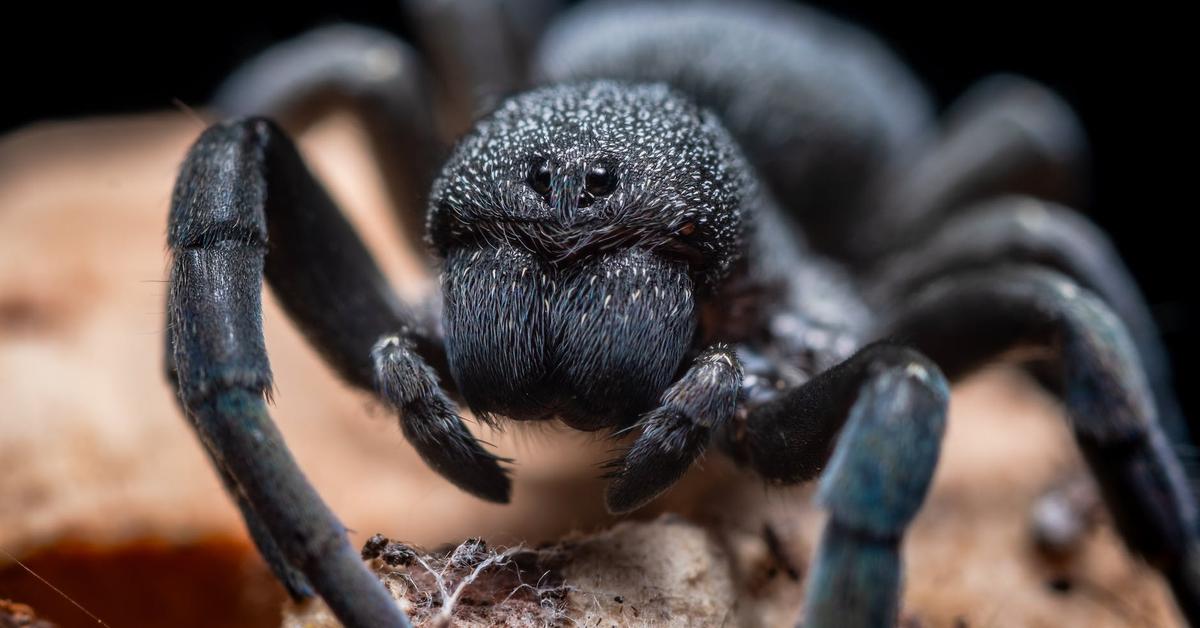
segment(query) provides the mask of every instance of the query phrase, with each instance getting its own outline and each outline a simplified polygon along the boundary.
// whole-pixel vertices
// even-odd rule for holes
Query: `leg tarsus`
[[[395,627],[408,628],[411,624],[380,582],[365,566],[346,538],[345,530],[306,479],[296,464],[266,411],[265,402],[258,391],[234,388],[191,403],[197,430],[205,443],[220,443],[221,461],[289,564],[304,574],[343,624],[354,628]]]
[[[868,628],[896,626],[903,579],[899,539],[863,536],[831,519],[824,528],[808,579],[803,620],[798,626],[817,628]]]
[[[226,468],[213,454],[209,458],[217,469],[228,494],[234,499],[242,515],[248,531],[258,550],[278,580],[282,583],[292,600],[300,601],[317,595],[312,586],[301,571],[289,563],[268,529]]]
[[[232,476],[215,451],[201,439],[202,443],[211,463],[216,470],[228,495],[234,500],[243,518],[249,534],[260,554],[293,600],[298,601],[312,597],[315,593],[307,578],[297,569],[290,565],[263,522],[238,486],[236,479]],[[189,424],[195,427],[195,420],[188,415],[188,409],[179,396],[178,377],[173,358],[174,334],[169,327],[167,331],[166,362],[166,375],[176,395],[180,410],[188,418]]]

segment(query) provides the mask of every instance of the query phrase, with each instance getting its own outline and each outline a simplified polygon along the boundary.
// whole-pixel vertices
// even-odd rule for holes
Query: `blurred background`
[[[1195,48],[1184,30],[1187,21],[1157,5],[1079,5],[1031,0],[1012,0],[1001,3],[955,3],[945,6],[843,0],[811,2],[876,32],[912,65],[943,106],[980,77],[999,71],[1022,73],[1046,84],[1064,96],[1080,114],[1094,148],[1094,197],[1087,212],[1111,234],[1146,293],[1172,353],[1185,407],[1198,408],[1200,392],[1186,385],[1198,371],[1192,363],[1200,353],[1200,316],[1190,274],[1194,239],[1183,214],[1197,205],[1191,196],[1194,158],[1178,158],[1195,139],[1194,107],[1183,94],[1187,57]],[[67,8],[48,2],[28,4],[7,21],[14,35],[2,38],[5,95],[0,113],[0,133],[39,120],[173,108],[177,102],[196,107],[204,104],[219,81],[244,58],[276,42],[323,24],[345,21],[375,25],[413,40],[399,1],[345,1],[321,5],[289,4],[285,9],[262,3],[211,0],[200,3],[158,3],[136,9],[102,2]]]

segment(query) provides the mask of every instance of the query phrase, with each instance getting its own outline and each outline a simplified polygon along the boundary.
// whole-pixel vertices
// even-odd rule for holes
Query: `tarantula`
[[[171,205],[168,370],[185,411],[272,569],[296,599],[320,594],[346,626],[404,626],[409,622],[346,541],[344,530],[297,468],[266,411],[271,377],[261,329],[260,294],[264,276],[300,329],[347,382],[373,392],[398,414],[403,433],[428,464],[461,490],[502,503],[511,489],[506,467],[467,431],[453,397],[484,422],[560,420],[574,429],[638,434],[612,468],[606,503],[614,513],[634,510],[670,487],[706,448],[718,448],[773,483],[797,483],[822,475],[819,496],[830,515],[807,587],[804,625],[885,626],[896,621],[901,579],[899,545],[926,492],[938,457],[950,382],[990,360],[1033,345],[1037,379],[1063,398],[1075,438],[1129,547],[1162,571],[1189,621],[1200,619],[1196,501],[1172,445],[1188,445],[1153,324],[1121,261],[1096,227],[1056,202],[1078,198],[1086,149],[1076,118],[1059,97],[1017,76],[989,79],[965,96],[940,125],[919,81],[873,36],[814,11],[783,4],[584,4],[542,27],[546,3],[441,5],[415,11],[432,26],[429,49],[443,76],[439,97],[411,48],[383,33],[352,27],[326,28],[270,50],[241,68],[218,93],[216,108],[233,119],[207,129],[186,155]],[[352,105],[367,124],[405,225],[416,234],[422,222],[442,280],[439,297],[426,304],[406,304],[390,289],[357,236],[273,118],[295,127],[331,101]],[[447,154],[436,129],[472,107],[488,107]]]

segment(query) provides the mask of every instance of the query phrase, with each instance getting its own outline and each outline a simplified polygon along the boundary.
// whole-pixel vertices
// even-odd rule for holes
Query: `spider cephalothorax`
[[[606,504],[613,513],[634,510],[668,489],[707,449],[718,449],[771,483],[797,483],[822,475],[821,499],[831,513],[807,580],[804,626],[895,626],[900,601],[900,543],[931,482],[946,416],[948,383],[1017,346],[1039,346],[1037,376],[1063,399],[1075,438],[1129,547],[1159,568],[1189,619],[1200,619],[1200,508],[1172,446],[1193,447],[1174,400],[1152,319],[1110,244],[1086,220],[1058,204],[1078,188],[1085,144],[1072,111],[1046,88],[1013,76],[987,80],[939,127],[920,83],[872,36],[825,16],[781,3],[596,3],[552,24],[540,47],[530,38],[540,16],[514,2],[440,3],[453,24],[438,23],[431,56],[444,66],[448,111],[463,111],[463,94],[515,93],[470,126],[436,176],[441,140],[433,130],[433,98],[412,50],[388,35],[357,28],[328,28],[268,52],[237,73],[220,93],[219,107],[240,117],[207,129],[187,156],[173,197],[168,236],[172,249],[167,364],[182,405],[273,570],[297,600],[320,592],[345,626],[407,626],[407,619],[352,551],[337,520],[305,480],[270,421],[264,399],[271,378],[261,330],[260,293],[264,276],[299,327],[341,376],[395,410],[404,435],[429,465],[458,487],[484,499],[507,502],[512,488],[505,466],[465,425],[456,402],[463,401],[481,418],[561,419],[575,428],[631,435],[610,470]],[[307,168],[285,131],[263,115],[296,125],[328,102],[350,103],[366,123],[404,225],[425,224],[441,275],[440,293],[424,304],[407,304],[392,291],[355,232]],[[547,83],[521,93],[520,75]]]
[[[433,188],[429,221],[431,242],[443,258],[444,324],[449,367],[459,391],[478,415],[502,414],[519,420],[559,417],[579,430],[628,425],[655,402],[676,373],[696,333],[698,300],[714,290],[740,256],[748,170],[731,140],[713,116],[663,84],[635,85],[601,81],[542,88],[507,100],[460,142]]]

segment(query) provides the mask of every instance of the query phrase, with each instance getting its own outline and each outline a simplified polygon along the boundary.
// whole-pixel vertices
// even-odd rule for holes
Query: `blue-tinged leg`
[[[294,601],[301,601],[317,594],[302,572],[288,563],[287,559],[275,541],[266,525],[259,516],[223,463],[206,447],[209,452],[211,461],[220,476],[225,489],[234,499],[246,525],[252,540],[269,567]]]
[[[194,424],[202,440],[219,455],[220,462],[237,484],[288,565],[303,574],[344,625],[355,628],[412,626],[397,604],[374,575],[365,566],[346,538],[346,531],[309,483],[295,462],[269,416],[261,391],[244,388],[232,388],[191,406]]]
[[[893,626],[897,623],[902,587],[900,548],[903,535],[925,498],[938,458],[944,428],[949,394],[945,380],[933,364],[915,354],[897,361],[873,361],[864,374],[865,378],[832,458],[820,481],[819,499],[830,513],[808,582],[804,625],[812,627],[858,627]]]
[[[211,463],[218,473],[226,491],[235,502],[242,516],[248,531],[260,554],[276,577],[281,582],[292,599],[298,601],[311,597],[316,594],[301,571],[289,564],[265,525],[243,493],[239,489],[236,481],[212,449],[206,443],[202,443]],[[167,378],[176,392],[181,411],[186,415],[189,411],[179,398],[178,374],[174,364],[173,349],[175,341],[172,326],[168,325],[166,336],[167,342],[165,356]],[[189,423],[194,424],[194,420],[189,415]]]
[[[734,426],[726,444],[734,455],[770,482],[790,484],[805,481],[823,472],[818,496],[830,514],[808,582],[803,625],[809,627],[836,626],[840,627],[895,626],[903,579],[899,552],[903,534],[925,498],[939,454],[949,395],[947,384],[937,366],[916,351],[897,345],[881,343],[867,346],[837,366],[751,410],[743,424]]]
[[[1195,496],[1159,422],[1154,397],[1136,347],[1124,324],[1101,300],[1061,274],[1038,267],[1015,267],[972,272],[942,278],[911,298],[903,311],[884,329],[887,336],[915,347],[933,359],[952,380],[1018,347],[1035,347],[1044,358],[1037,371],[1063,400],[1075,439],[1099,486],[1117,528],[1128,546],[1164,574],[1182,611],[1193,625],[1200,624],[1200,515]]]

